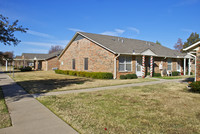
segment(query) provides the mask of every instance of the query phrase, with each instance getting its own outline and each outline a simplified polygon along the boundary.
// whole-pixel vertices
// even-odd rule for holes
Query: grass
[[[69,94],[54,96],[43,97],[39,97],[38,100],[46,106],[57,115],[81,133],[85,134],[89,134],[93,133],[97,134],[104,133],[116,134],[117,133],[179,133],[183,134],[194,133],[200,133],[200,95],[188,92],[185,90],[186,84],[176,83],[168,83],[162,84],[152,85],[140,87],[132,87],[120,89],[112,90],[106,90],[102,91],[85,93],[73,94]]]
[[[11,126],[11,122],[7,106],[5,103],[4,97],[3,94],[1,87],[0,89],[0,128],[3,128]]]
[[[194,78],[194,76],[192,75],[190,76],[168,76],[158,77],[154,77],[154,78],[167,79],[179,79],[190,78]]]
[[[19,72],[15,73],[15,77],[13,79],[27,91],[30,93],[41,93],[53,91],[59,91],[72,90],[83,89],[87,88],[100,87],[116,85],[134,83],[146,82],[151,81],[157,81],[154,79],[139,79],[119,80],[105,80],[93,79],[81,77],[71,76],[67,75],[57,74],[55,72],[51,71],[33,71],[29,72]]]

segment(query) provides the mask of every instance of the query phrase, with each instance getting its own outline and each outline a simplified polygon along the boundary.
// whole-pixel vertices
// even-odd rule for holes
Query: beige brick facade
[[[63,70],[73,70],[72,67],[72,59],[75,59],[75,70],[80,71],[102,72],[109,72],[113,73],[114,69],[114,59],[115,55],[112,53],[99,46],[85,38],[81,38],[83,39],[77,40],[72,42],[68,48],[60,58],[59,60],[60,62],[60,69]],[[84,58],[88,58],[88,70],[84,70]]]
[[[58,60],[58,57],[56,57],[43,61],[42,62],[42,70],[47,71],[52,70],[52,68],[59,68],[60,64]]]
[[[74,41],[72,41],[64,52],[59,59],[60,65],[59,69],[64,70],[88,71],[91,72],[107,72],[114,73],[114,59],[116,55],[87,39],[82,37],[81,39],[79,36],[79,39],[74,39]],[[117,58],[117,68],[116,66],[117,72],[117,79],[118,77],[119,79],[120,75],[132,74],[136,74],[136,56],[132,54],[132,68],[130,72],[120,72],[119,69],[119,58]],[[155,57],[154,58],[154,72],[156,73],[160,73],[159,65],[163,60],[163,69],[167,69],[167,58]],[[181,71],[183,67],[183,60],[179,59],[172,59],[172,71],[177,71],[177,60],[180,60],[181,66]],[[150,67],[149,69],[150,56],[146,56],[146,69],[147,69],[146,73],[149,72]],[[88,70],[84,70],[84,58],[88,58]],[[75,59],[75,69],[72,68],[72,60]]]

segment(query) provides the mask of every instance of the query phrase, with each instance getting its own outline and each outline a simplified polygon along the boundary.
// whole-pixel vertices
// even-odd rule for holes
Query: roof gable
[[[149,49],[146,50],[140,54],[144,55],[155,56],[157,55],[152,51]]]

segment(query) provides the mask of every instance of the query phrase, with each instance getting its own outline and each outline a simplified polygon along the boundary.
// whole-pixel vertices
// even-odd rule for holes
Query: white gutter
[[[120,52],[114,59],[114,79],[116,79],[117,75],[117,60],[116,59],[120,56]]]
[[[190,55],[195,58],[195,82],[196,80],[196,56],[190,53],[187,53]]]

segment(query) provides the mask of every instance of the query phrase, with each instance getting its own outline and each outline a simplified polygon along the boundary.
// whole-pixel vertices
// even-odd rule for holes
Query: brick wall
[[[88,71],[95,72],[109,72],[113,73],[114,69],[114,59],[115,55],[112,53],[97,45],[85,38],[83,38],[72,42],[68,48],[59,60],[60,64],[60,69],[63,70],[73,70],[72,67],[72,59],[75,59],[75,70],[80,71],[85,71],[84,68],[84,58],[88,58]],[[61,64],[63,63],[63,65]]]
[[[42,69],[43,71],[47,71],[46,68],[46,61],[42,61]]]
[[[58,60],[58,57],[55,57],[48,60],[48,70],[52,70],[52,68],[59,68],[60,64]]]
[[[49,59],[46,61],[42,61],[42,70],[47,71],[52,70],[52,68],[59,68],[60,64],[59,60],[58,62],[58,57],[54,57],[54,58]]]

